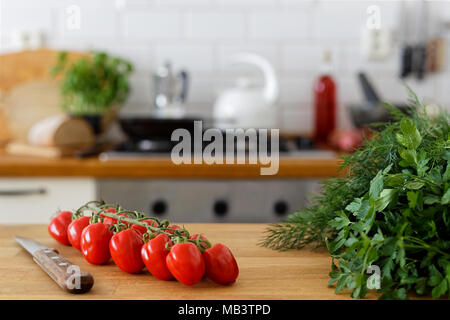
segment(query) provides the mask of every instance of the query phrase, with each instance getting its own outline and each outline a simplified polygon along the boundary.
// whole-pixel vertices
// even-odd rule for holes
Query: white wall
[[[363,100],[354,73],[362,68],[368,71],[383,99],[393,102],[406,100],[406,92],[398,78],[400,56],[398,45],[390,58],[380,62],[366,62],[359,53],[359,33],[367,18],[366,8],[374,3],[381,7],[381,24],[397,28],[399,21],[400,2],[395,1],[242,0],[29,0],[1,0],[1,43],[3,52],[9,51],[9,36],[14,29],[39,29],[46,33],[46,46],[61,49],[103,49],[130,59],[136,65],[136,71],[132,78],[133,92],[123,112],[140,112],[149,110],[151,103],[151,90],[150,73],[159,64],[170,58],[177,67],[186,67],[192,74],[192,83],[189,99],[189,110],[208,114],[218,91],[232,84],[236,76],[242,71],[248,72],[257,77],[258,73],[245,69],[232,69],[227,66],[227,59],[231,54],[241,51],[252,51],[262,54],[270,60],[276,68],[281,84],[280,111],[282,115],[281,127],[290,130],[311,128],[311,87],[320,65],[320,58],[325,47],[332,49],[341,106]],[[412,80],[407,81],[425,100],[437,102],[450,108],[450,40],[447,44],[447,65],[444,73],[430,76],[422,83]],[[67,30],[67,7],[74,3],[81,8],[81,30]],[[432,3],[435,20],[444,15],[450,22],[450,1],[441,1]]]

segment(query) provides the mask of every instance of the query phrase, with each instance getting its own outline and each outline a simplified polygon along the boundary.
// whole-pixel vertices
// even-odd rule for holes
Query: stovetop
[[[170,156],[173,147],[179,143],[178,141],[172,141],[165,139],[151,138],[153,139],[133,140],[128,140],[109,151],[101,153],[99,159],[105,161],[110,160],[131,159],[138,158],[140,159],[145,158]],[[316,145],[313,140],[307,137],[300,136],[288,137],[290,138],[282,137],[279,138],[279,153],[280,157],[318,158],[330,158],[335,156],[334,151],[319,149]],[[246,140],[245,151],[247,152],[251,147]],[[206,146],[212,142],[203,142],[202,151]],[[268,152],[270,155],[270,138],[268,138]],[[194,143],[190,143],[193,149]],[[235,153],[237,152],[236,148],[237,148],[235,143]]]

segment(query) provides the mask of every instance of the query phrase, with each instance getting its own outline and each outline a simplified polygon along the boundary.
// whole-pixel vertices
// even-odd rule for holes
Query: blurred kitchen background
[[[336,152],[345,151],[338,141],[343,136],[355,143],[355,131],[371,119],[368,113],[352,113],[351,109],[386,101],[396,104],[406,103],[408,95],[404,82],[431,108],[441,107],[450,109],[450,1],[368,1],[276,0],[1,0],[0,53],[5,56],[27,50],[49,49],[76,52],[101,51],[129,60],[134,68],[129,77],[131,93],[123,104],[118,117],[132,120],[131,131],[139,126],[135,119],[146,119],[164,106],[168,97],[157,81],[168,81],[161,74],[171,73],[181,84],[176,98],[182,107],[169,114],[181,112],[183,118],[214,119],[219,96],[232,87],[246,88],[265,85],[274,78],[277,84],[272,103],[276,114],[268,125],[280,129],[282,136],[294,139],[281,141],[284,148],[301,152],[286,153],[292,162],[280,164],[280,176],[267,179],[245,174],[238,179],[221,179],[219,174],[185,177],[144,174],[140,178],[133,168],[133,160],[129,160],[130,176],[87,173],[50,172],[49,166],[57,167],[69,158],[51,159],[31,156],[30,165],[44,161],[42,174],[17,174],[7,171],[12,162],[19,162],[28,156],[0,155],[0,176],[0,208],[2,212],[40,210],[33,218],[1,216],[0,223],[44,222],[56,208],[71,209],[91,198],[103,198],[108,201],[121,203],[126,207],[181,221],[267,222],[277,221],[306,204],[311,192],[317,191],[317,181],[331,174],[326,160],[335,161]],[[336,129],[341,132],[333,143],[328,140],[325,147],[314,140],[316,103],[313,87],[324,73],[331,74],[336,87]],[[126,154],[152,161],[142,156],[142,150],[129,150],[127,146],[102,153],[104,161],[125,161]],[[264,63],[243,63],[231,65],[234,56],[240,53],[251,53],[264,58]],[[141,138],[139,148],[150,149],[154,140]],[[301,169],[307,159],[326,166]],[[99,158],[93,151],[88,159]],[[156,129],[157,124],[143,124]],[[291,175],[283,165],[290,165]]]

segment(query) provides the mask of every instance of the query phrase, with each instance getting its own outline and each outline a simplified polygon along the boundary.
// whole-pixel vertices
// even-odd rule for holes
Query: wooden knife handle
[[[81,271],[79,267],[68,260],[64,257],[58,254],[57,250],[47,249],[42,249],[33,253],[34,260],[58,285],[63,289],[71,293],[83,293],[88,291],[92,288],[94,281],[93,277],[88,272]]]

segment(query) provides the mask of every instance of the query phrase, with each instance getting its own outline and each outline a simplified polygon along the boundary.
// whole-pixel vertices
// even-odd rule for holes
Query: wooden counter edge
[[[236,179],[260,178],[265,179],[292,178],[326,178],[339,175],[339,158],[329,159],[280,158],[278,174],[272,175],[261,175],[260,169],[266,165],[234,164],[195,164],[189,165],[185,164],[177,165],[168,158],[134,159],[124,160],[101,161],[96,158],[79,159],[74,158],[50,159],[0,155],[0,177],[83,177],[106,178],[189,178],[199,179],[201,178]]]

